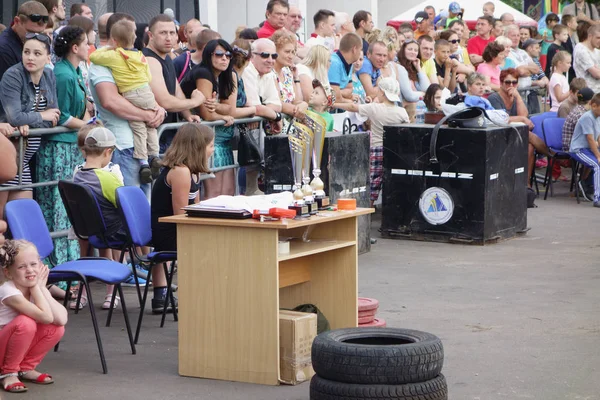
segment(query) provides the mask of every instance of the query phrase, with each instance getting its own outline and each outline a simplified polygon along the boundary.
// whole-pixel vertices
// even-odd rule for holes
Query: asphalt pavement
[[[387,320],[388,326],[423,330],[436,334],[442,339],[445,350],[444,373],[448,381],[450,399],[462,400],[529,399],[552,400],[589,400],[600,399],[600,227],[600,210],[589,203],[576,204],[575,198],[568,194],[568,183],[556,183],[555,196],[545,201],[537,199],[538,208],[529,210],[528,223],[531,229],[526,236],[484,246],[378,239],[371,252],[359,257],[359,295],[377,298],[380,302],[379,315]],[[103,375],[87,309],[76,315],[72,314],[59,352],[49,354],[38,369],[52,374],[57,383],[49,386],[30,385],[27,394],[2,394],[2,398],[69,399],[147,399],[308,400],[310,384],[277,387],[180,377],[178,373],[177,323],[169,317],[163,329],[159,328],[160,316],[146,315],[136,355],[131,355],[121,312],[114,313],[112,327],[104,327],[106,312],[99,309],[103,295],[103,286],[94,285],[94,293],[102,326],[101,332],[110,373]],[[127,288],[127,298],[133,321],[138,317],[133,288]],[[373,235],[377,238],[380,216],[373,217]]]

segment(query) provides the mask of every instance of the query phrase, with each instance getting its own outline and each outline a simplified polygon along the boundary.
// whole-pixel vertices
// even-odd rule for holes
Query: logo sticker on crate
[[[431,187],[423,192],[420,197],[419,204],[419,208],[422,215],[427,222],[433,225],[439,225],[444,224],[450,220],[453,214],[454,204],[451,195],[445,190],[438,187]]]

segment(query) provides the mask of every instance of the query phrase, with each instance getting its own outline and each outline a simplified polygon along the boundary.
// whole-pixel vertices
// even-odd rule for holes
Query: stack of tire
[[[386,321],[382,318],[377,318],[376,316],[378,309],[379,305],[379,301],[372,298],[358,297],[358,321],[359,327],[386,327]]]
[[[312,346],[312,364],[315,372],[310,385],[310,400],[382,400],[386,399],[407,400],[448,400],[448,392],[445,378],[441,373],[444,357],[443,346],[439,338],[429,333],[413,330],[390,328],[350,328],[324,332],[316,337]]]

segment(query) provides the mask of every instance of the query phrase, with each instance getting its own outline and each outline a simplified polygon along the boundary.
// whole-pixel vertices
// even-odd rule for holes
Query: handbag
[[[255,129],[251,130],[241,126],[239,128],[238,157],[238,164],[241,166],[248,166],[261,164],[262,160],[262,153],[260,149],[260,129]]]

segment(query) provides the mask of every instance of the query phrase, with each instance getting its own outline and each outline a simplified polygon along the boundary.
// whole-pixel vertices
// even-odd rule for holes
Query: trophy
[[[304,158],[304,154],[306,151],[306,144],[300,137],[293,135],[288,136],[292,164],[292,168],[294,179],[294,186],[295,190],[293,194],[294,202],[289,208],[295,210],[297,217],[305,216],[309,216],[309,210],[304,200],[304,194],[301,188],[301,181]]]
[[[303,156],[302,173],[302,179],[303,185],[301,189],[303,193],[305,204],[309,207],[309,212],[312,216],[317,213],[318,209],[317,203],[315,203],[313,195],[313,190],[309,183],[310,183],[310,169],[312,149],[314,134],[314,132],[306,126],[297,121],[293,123],[294,129],[291,134],[301,139],[305,145],[305,151]]]
[[[314,178],[310,184],[313,189],[314,197],[319,209],[324,209],[328,207],[330,203],[329,199],[324,190],[324,184],[320,177],[321,172],[320,168],[326,132],[326,122],[323,117],[313,111],[307,110],[305,119],[306,125],[314,132],[313,141],[312,152],[313,174]]]

